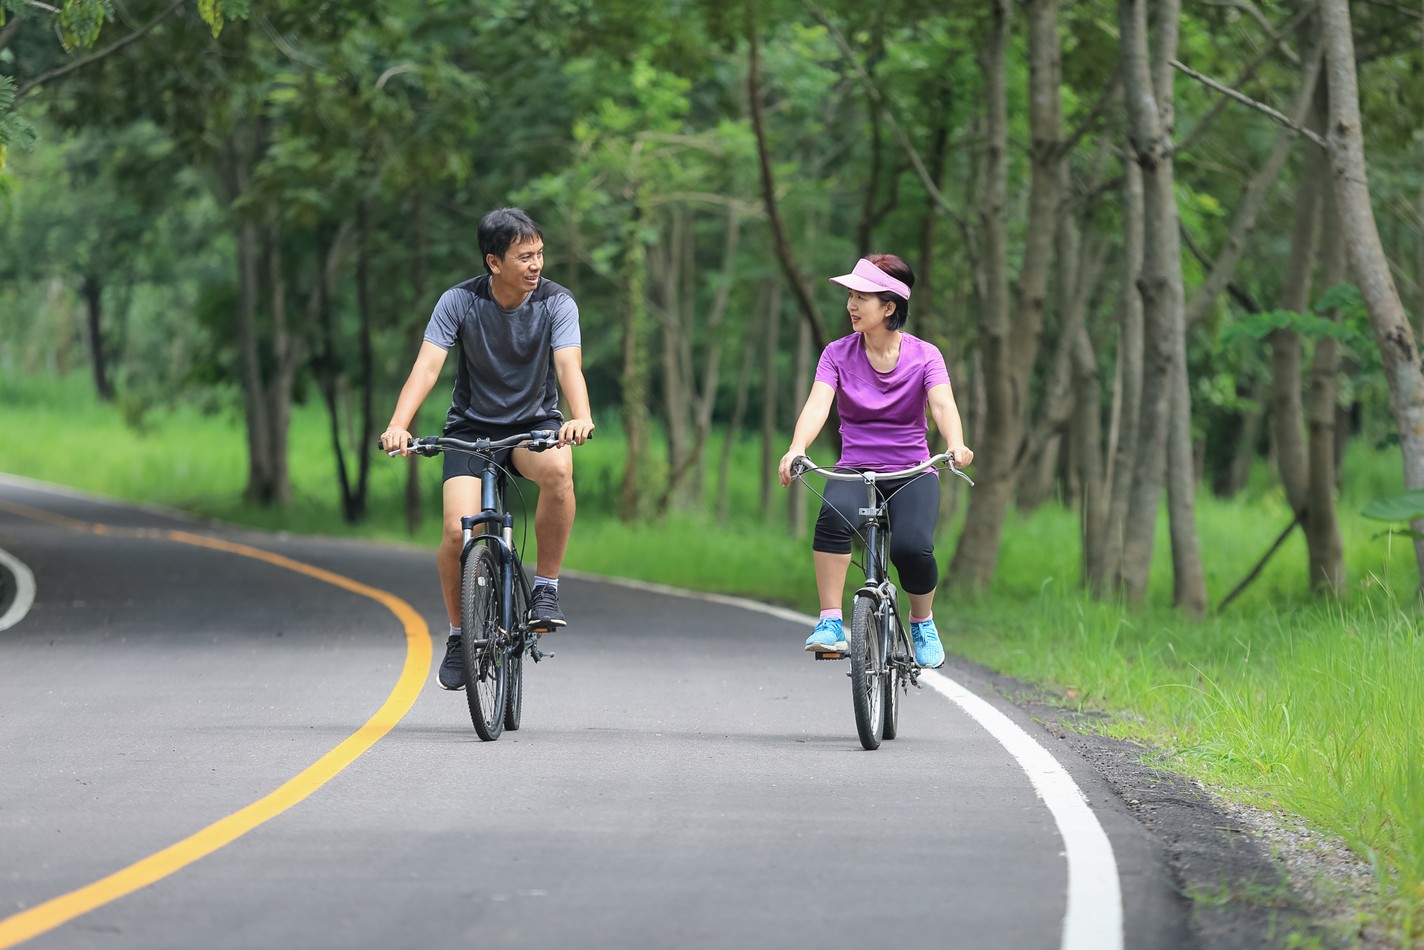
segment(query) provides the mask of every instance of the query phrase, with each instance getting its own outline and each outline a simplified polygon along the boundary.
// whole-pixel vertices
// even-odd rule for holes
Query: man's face
[[[533,291],[537,286],[544,260],[542,239],[533,238],[512,244],[501,259],[489,254],[487,260],[493,277],[506,286],[525,293]]]

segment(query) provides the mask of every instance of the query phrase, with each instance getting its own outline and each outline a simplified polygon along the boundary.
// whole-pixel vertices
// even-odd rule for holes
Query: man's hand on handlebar
[[[591,419],[583,418],[569,419],[560,428],[558,434],[558,441],[561,446],[571,445],[582,445],[587,439],[591,437],[595,426]]]
[[[398,452],[401,456],[406,457],[410,455],[409,447],[413,437],[409,431],[403,427],[393,424],[380,436],[380,443],[382,450],[390,454]]]

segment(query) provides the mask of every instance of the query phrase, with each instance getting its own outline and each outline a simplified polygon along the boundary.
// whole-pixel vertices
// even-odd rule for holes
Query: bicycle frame
[[[522,637],[515,638],[516,629],[522,636],[523,618],[515,619],[513,613],[515,584],[521,585],[524,603],[529,603],[530,592],[517,549],[513,543],[513,515],[504,509],[502,502],[504,476],[489,455],[481,454],[481,512],[476,515],[462,516],[463,543],[461,557],[462,565],[476,544],[484,543],[494,550],[499,565],[501,590],[500,627],[511,635],[511,649],[523,648]],[[484,526],[485,531],[477,532],[478,526]]]

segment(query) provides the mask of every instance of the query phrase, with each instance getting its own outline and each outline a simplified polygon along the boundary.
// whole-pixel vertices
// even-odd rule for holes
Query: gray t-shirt
[[[533,424],[557,415],[558,394],[552,353],[557,349],[581,345],[577,305],[567,288],[542,278],[534,291],[515,310],[504,310],[493,297],[488,274],[461,283],[440,296],[423,339],[447,350],[458,341],[461,354],[447,425],[474,426],[477,430]]]

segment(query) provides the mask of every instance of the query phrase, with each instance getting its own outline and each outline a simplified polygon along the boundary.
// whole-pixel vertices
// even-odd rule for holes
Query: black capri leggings
[[[933,532],[937,522],[940,502],[940,479],[930,472],[915,476],[877,483],[877,489],[888,498],[888,513],[890,526],[889,557],[898,572],[902,589],[911,594],[926,594],[937,587],[938,569],[933,550]],[[864,525],[858,512],[867,502],[866,486],[860,482],[828,480],[813,537],[813,551],[846,555],[852,549],[852,525],[858,532]]]

